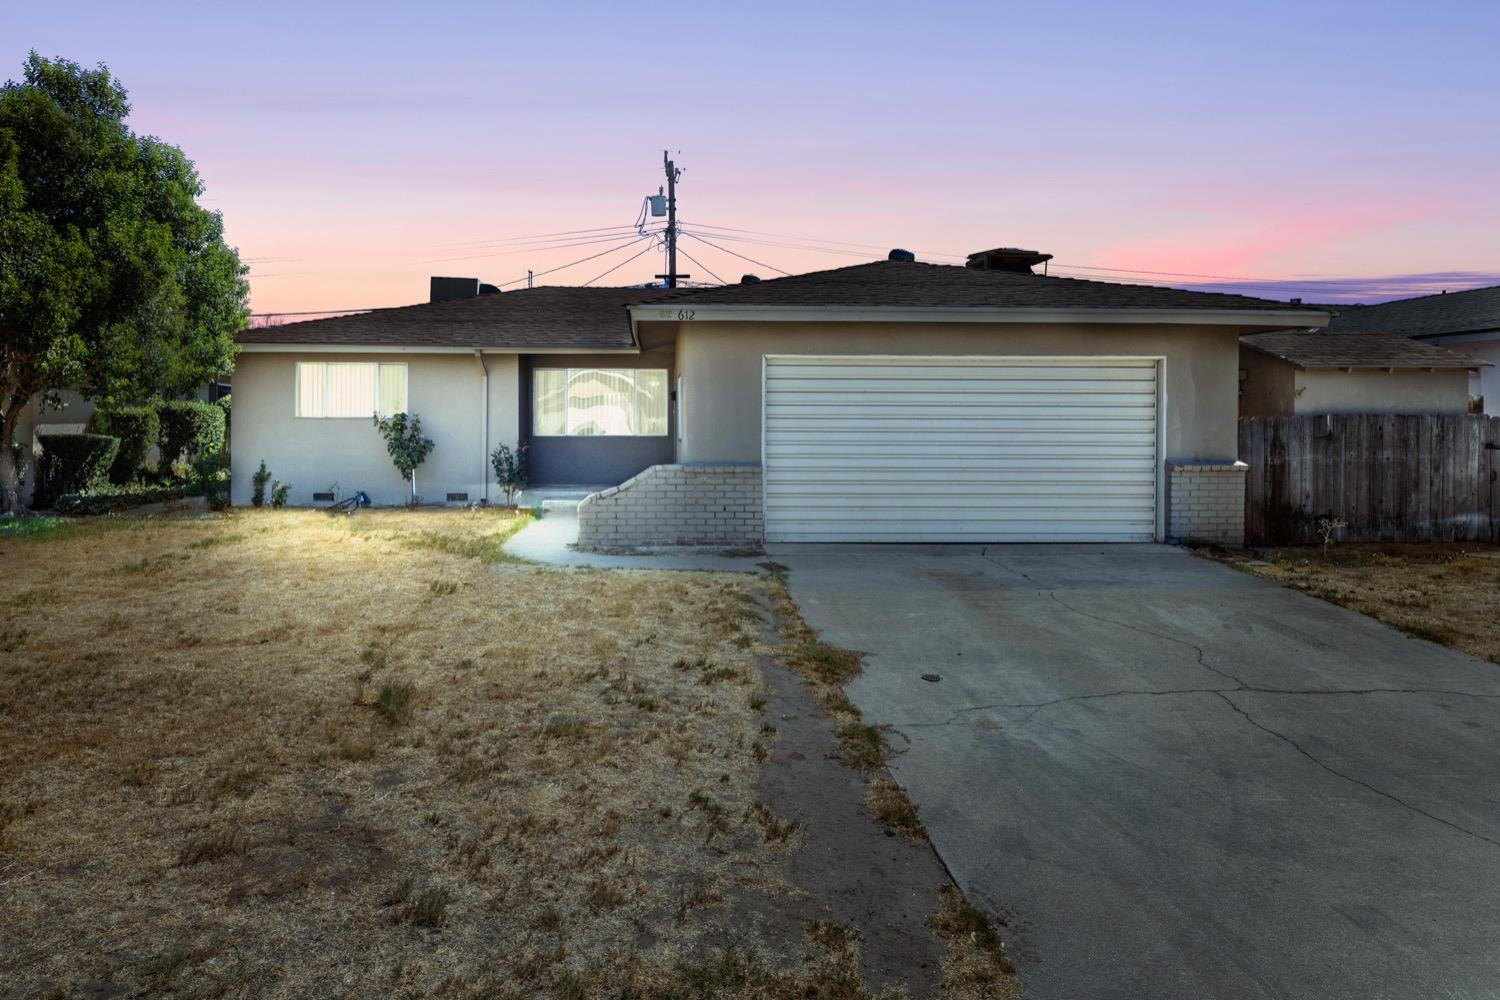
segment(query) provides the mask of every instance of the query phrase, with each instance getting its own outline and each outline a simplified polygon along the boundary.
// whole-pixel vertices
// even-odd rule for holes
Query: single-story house
[[[1240,340],[1240,416],[1265,417],[1347,413],[1462,414],[1470,411],[1470,376],[1489,365],[1456,351],[1389,333],[1336,333],[1329,331],[1284,331],[1247,335]]]
[[[1236,461],[1239,338],[1245,334],[1325,324],[1328,313],[1265,299],[1046,276],[1030,270],[1047,255],[1007,249],[977,253],[968,267],[919,263],[905,256],[826,271],[696,290],[540,287],[245,331],[234,377],[232,498],[243,505],[261,460],[301,504],[335,483],[384,503],[402,503],[408,493],[371,424],[371,412],[414,411],[437,446],[418,474],[418,493],[429,501],[494,498],[486,454],[496,444],[529,443],[534,483],[609,484],[579,505],[581,545],[779,541],[1149,541],[1176,537],[1237,541],[1242,533],[1244,466]]]
[[[1475,359],[1489,363],[1472,374],[1470,395],[1483,398],[1483,413],[1500,416],[1500,285],[1482,288],[1426,296],[1373,305],[1341,307],[1327,328],[1331,332],[1357,332],[1380,331],[1394,333],[1429,343],[1451,347]]]

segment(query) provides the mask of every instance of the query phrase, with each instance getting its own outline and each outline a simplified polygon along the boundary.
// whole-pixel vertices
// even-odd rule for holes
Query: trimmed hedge
[[[192,461],[200,455],[222,450],[225,440],[225,410],[215,404],[198,401],[169,401],[160,406],[160,450],[159,471],[165,474],[171,471],[173,464],[181,460]]]
[[[124,484],[137,478],[144,469],[147,453],[160,436],[160,418],[155,406],[124,406],[97,410],[89,423],[90,432],[117,437],[120,441],[119,451],[109,471],[110,481],[115,484]]]
[[[181,499],[193,494],[185,484],[154,486],[131,484],[117,486],[106,484],[92,489],[65,494],[57,499],[55,506],[57,513],[78,516],[100,515],[120,512],[147,504]]]
[[[119,450],[120,440],[111,436],[95,434],[48,434],[39,436],[43,453],[38,463],[36,486],[33,506],[45,509],[63,495],[99,487],[107,482],[108,472]]]

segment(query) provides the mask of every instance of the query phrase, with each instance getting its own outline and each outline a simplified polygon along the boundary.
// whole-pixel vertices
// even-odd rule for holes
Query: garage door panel
[[[777,541],[1149,541],[1155,536],[1159,468],[1156,364],[1151,360],[890,358],[767,359],[764,403],[765,507],[768,540]]]

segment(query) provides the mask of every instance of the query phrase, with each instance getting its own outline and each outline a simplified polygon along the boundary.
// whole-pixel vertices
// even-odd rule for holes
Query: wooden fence
[[[1334,536],[1339,539],[1376,541],[1471,540],[1500,541],[1500,483],[1500,417],[1465,415],[1422,416],[1353,414],[1271,418],[1244,418],[1239,421],[1239,456],[1249,467],[1246,485],[1246,543],[1253,545],[1308,543],[1318,540],[1317,521],[1325,516],[1341,519],[1348,525]]]

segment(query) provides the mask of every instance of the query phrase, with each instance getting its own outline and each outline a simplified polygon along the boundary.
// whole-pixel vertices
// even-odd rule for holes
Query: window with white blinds
[[[402,363],[342,362],[300,362],[296,365],[295,416],[307,418],[368,418],[376,414],[385,416],[407,410],[407,365]]]
[[[574,369],[538,369],[533,374],[533,436],[666,436],[668,432],[668,388],[667,371],[663,369],[578,368]]]

